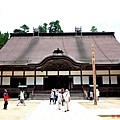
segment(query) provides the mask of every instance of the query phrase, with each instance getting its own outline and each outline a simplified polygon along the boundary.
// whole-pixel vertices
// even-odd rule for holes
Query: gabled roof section
[[[40,33],[39,36],[36,34],[31,33],[21,34],[15,34],[11,33],[11,35],[10,39],[6,44],[0,51],[0,65],[21,65],[36,64],[40,64],[44,58],[46,61],[45,57],[53,53],[53,51],[57,48],[58,48],[63,51],[64,55],[69,56],[72,58],[74,58],[75,62],[77,61],[81,63],[89,63],[91,64],[92,53],[91,52],[91,45],[93,44],[95,48],[95,54],[96,64],[119,64],[120,62],[120,44],[116,39],[114,35],[114,32],[98,32],[94,33],[90,32],[82,32],[82,36],[81,37],[81,33],[77,33],[77,37],[75,33]],[[71,61],[72,62],[73,61],[69,59],[69,61]]]
[[[47,56],[46,55],[45,59],[43,59],[40,63],[36,64],[31,64],[33,63],[29,64],[28,65],[32,67],[33,66],[37,68],[35,69],[44,70],[66,70],[70,69],[68,70],[80,69],[81,65],[85,64],[84,63],[79,61],[74,60],[74,58],[72,58],[69,56],[62,54],[55,54]]]

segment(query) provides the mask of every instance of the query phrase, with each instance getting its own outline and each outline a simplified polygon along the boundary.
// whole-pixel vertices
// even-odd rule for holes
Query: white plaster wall
[[[22,76],[23,75],[23,71],[14,71],[14,76],[18,76],[16,75]]]
[[[80,75],[82,73],[79,71],[70,71],[70,74],[73,75]]]
[[[79,84],[80,86],[81,82],[81,77],[79,76],[73,76],[73,84],[75,85]]]
[[[48,75],[58,75],[58,71],[48,71]]]
[[[109,84],[109,76],[102,76],[103,85],[104,84]]]
[[[112,75],[119,74],[120,76],[120,70],[110,70],[110,74]]]
[[[111,76],[111,84],[117,84],[117,76]]]
[[[27,85],[34,85],[34,77],[27,77],[26,82]]]
[[[10,77],[3,77],[2,80],[2,85],[10,85]]]
[[[46,75],[46,71],[36,71],[36,75]]]
[[[25,75],[34,75],[34,71],[25,71]]]
[[[82,83],[85,84],[89,84],[89,76],[82,76]]]
[[[59,71],[59,75],[69,75],[69,71]]]
[[[36,85],[43,85],[43,77],[36,77]]]
[[[7,75],[11,76],[12,75],[12,71],[3,71],[3,76]]]

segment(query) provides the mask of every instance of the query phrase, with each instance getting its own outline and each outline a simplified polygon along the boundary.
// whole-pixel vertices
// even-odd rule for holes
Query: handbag
[[[65,102],[65,99],[63,97],[62,102]]]

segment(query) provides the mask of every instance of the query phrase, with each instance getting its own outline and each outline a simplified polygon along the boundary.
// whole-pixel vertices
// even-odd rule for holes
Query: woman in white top
[[[64,104],[64,108],[65,112],[69,111],[69,107],[70,97],[70,93],[67,88],[65,92],[63,95],[63,96],[65,100]]]
[[[25,107],[24,96],[24,91],[20,91],[20,101],[17,105],[18,107],[19,103],[20,103],[24,105]]]
[[[96,92],[97,100],[99,100],[100,93],[98,89],[96,89]]]
[[[58,96],[58,100],[57,98],[58,104],[58,109],[60,110],[61,109],[62,99],[62,94],[60,90],[59,89]]]

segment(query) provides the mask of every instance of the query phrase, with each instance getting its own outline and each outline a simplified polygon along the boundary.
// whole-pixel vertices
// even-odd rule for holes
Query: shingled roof
[[[53,55],[53,51],[57,49],[58,48],[64,52],[62,55],[65,56],[69,57],[77,62],[91,63],[91,57],[92,59],[91,50],[92,43],[95,47],[95,54],[96,64],[119,64],[120,62],[120,44],[116,39],[114,35],[114,32],[100,32],[95,33],[87,32],[83,32],[81,37],[81,34],[76,35],[75,33],[53,33],[55,34],[49,33],[40,33],[39,36],[34,35],[34,37],[32,33],[20,34],[15,34],[11,33],[11,37],[10,38],[6,44],[0,51],[0,65],[13,65],[11,64],[17,65],[21,64],[26,65],[31,63],[32,64],[37,64],[43,61],[47,56],[51,56]]]

